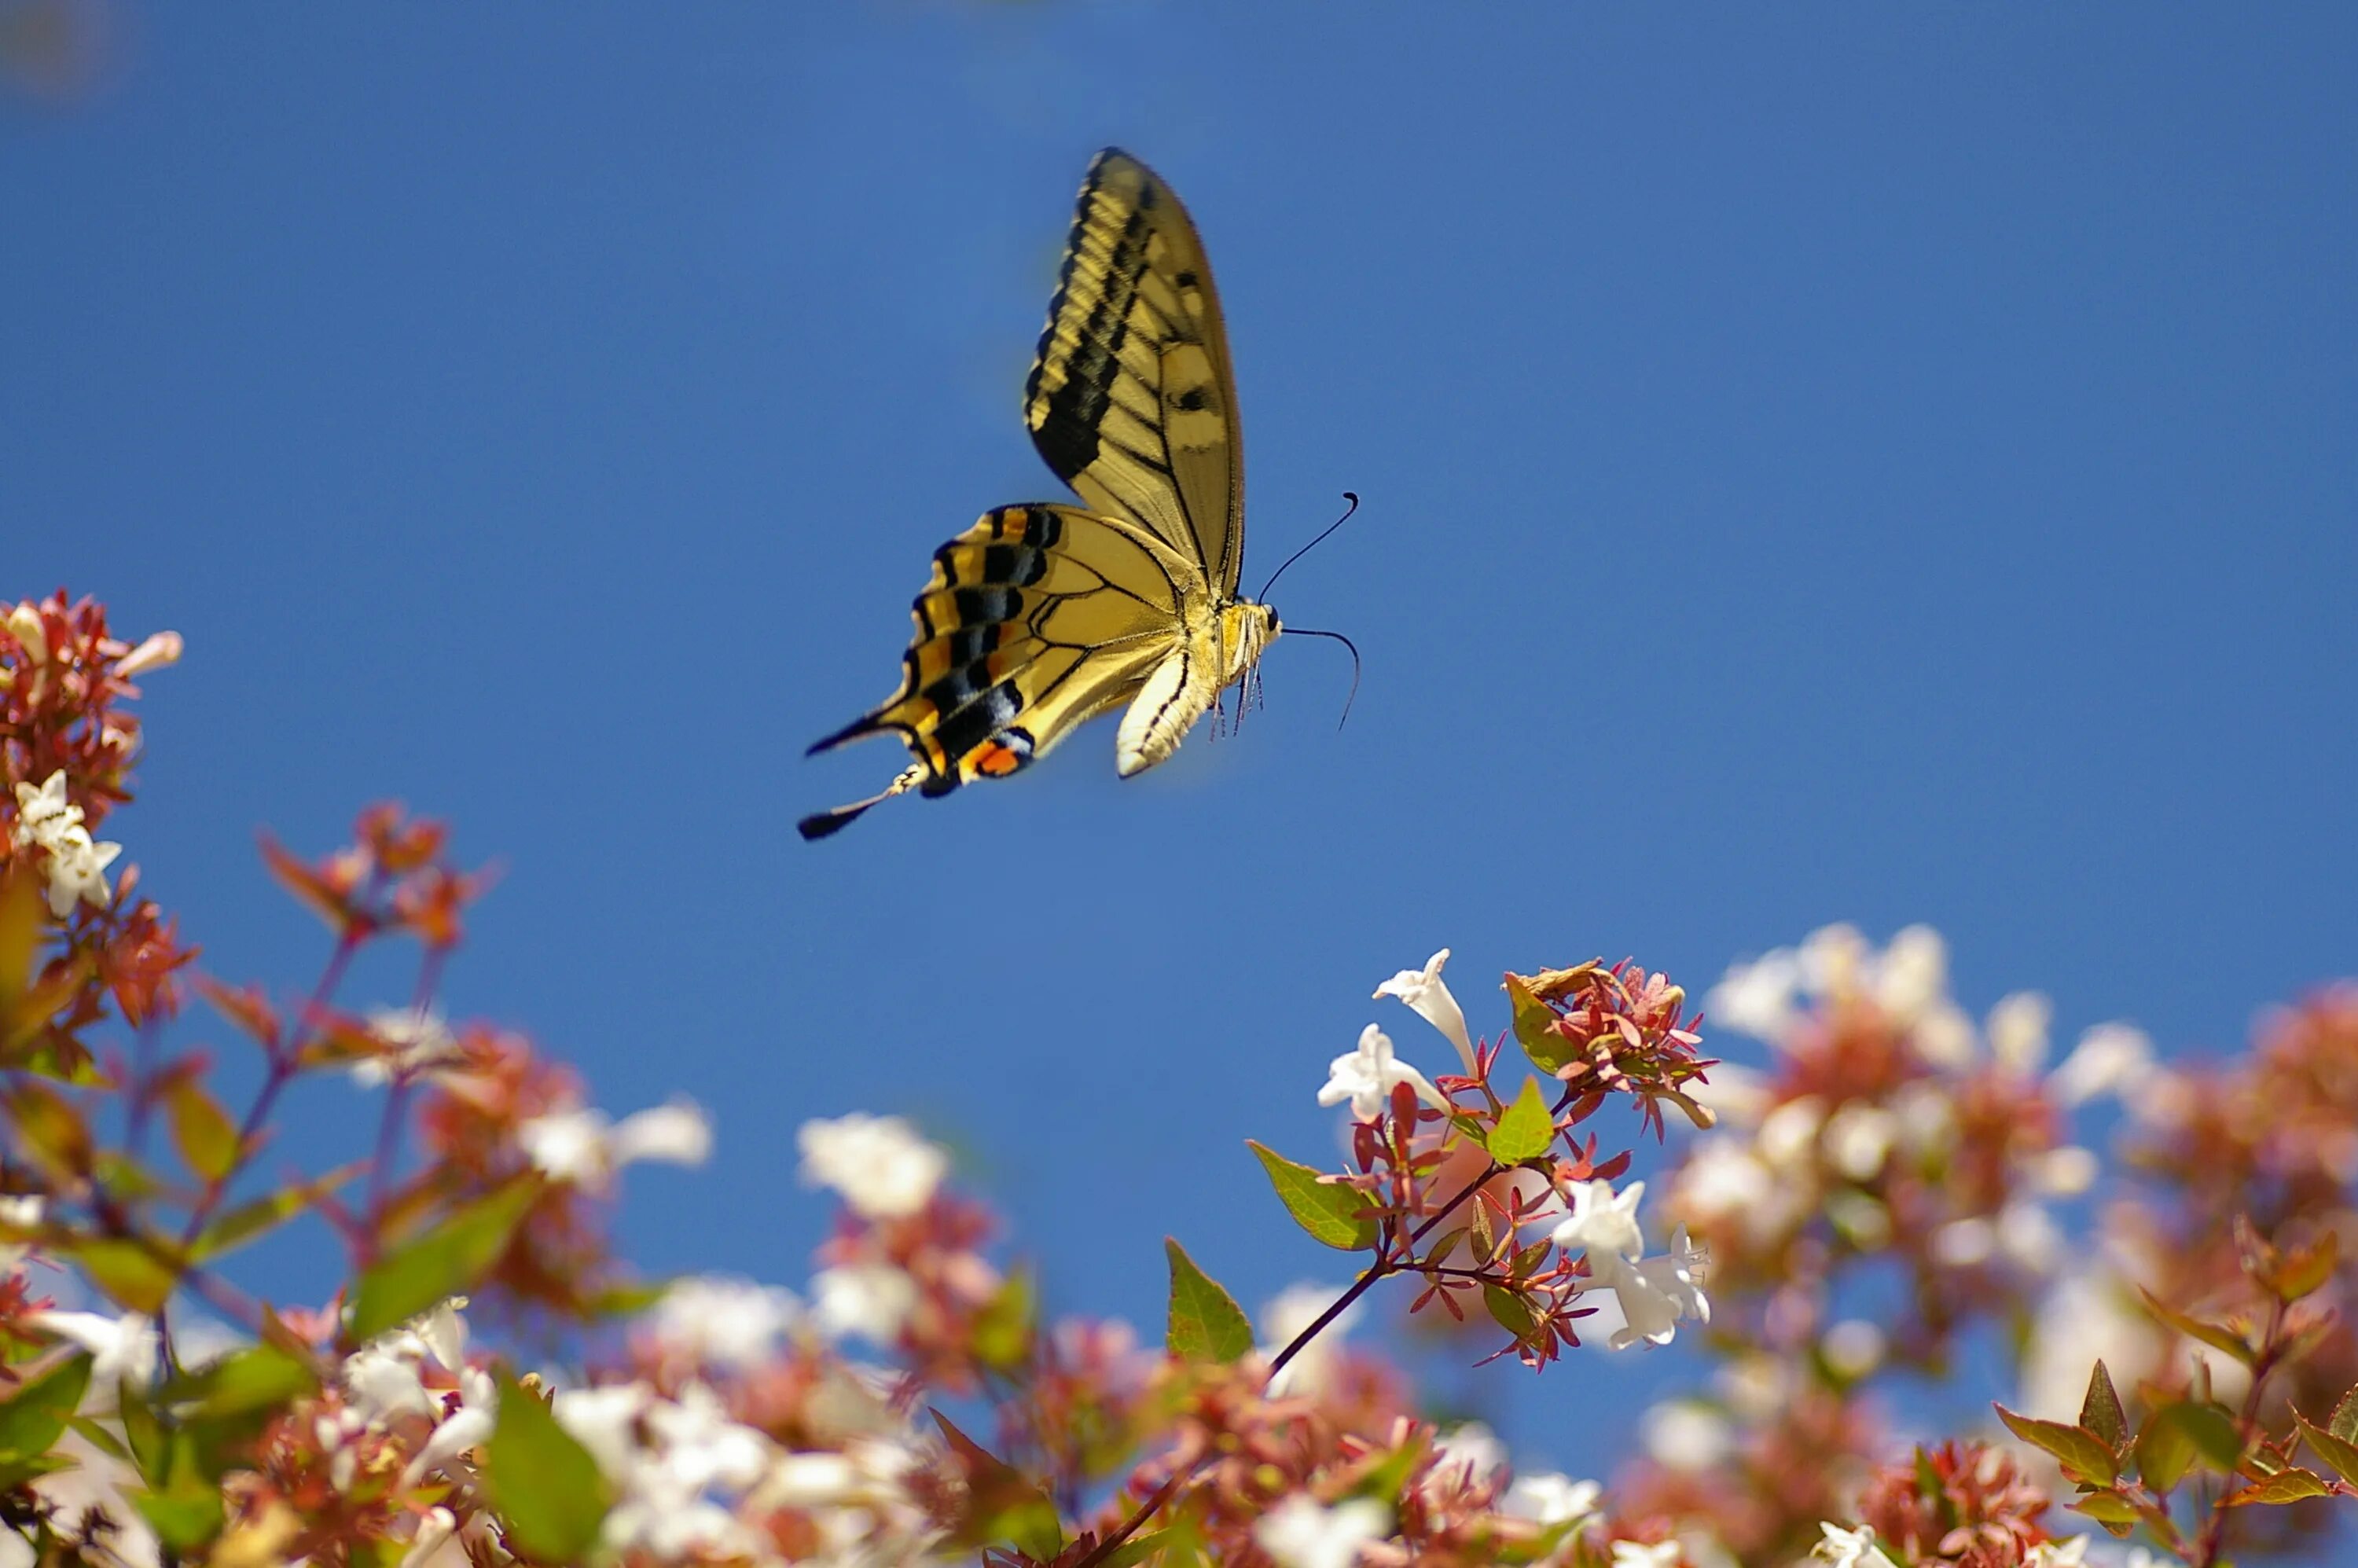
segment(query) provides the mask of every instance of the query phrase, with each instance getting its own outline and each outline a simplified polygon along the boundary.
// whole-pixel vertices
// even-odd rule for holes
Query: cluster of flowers
[[[1053,1316],[941,1150],[897,1118],[849,1115],[801,1130],[801,1176],[840,1206],[803,1291],[716,1276],[649,1286],[614,1255],[608,1227],[619,1172],[638,1160],[703,1161],[710,1127],[686,1101],[609,1119],[573,1073],[513,1032],[439,1017],[433,1000],[484,880],[453,865],[440,827],[371,807],[347,847],[311,861],[265,843],[265,862],[330,934],[320,979],[299,1004],[203,978],[100,824],[130,798],[133,677],[179,654],[178,639],[114,640],[99,606],[54,597],[0,618],[0,1564],[893,1563],[965,1561],[1076,1568],[1211,1561],[1257,1568],[1540,1563],[1570,1568],[1734,1568],[1820,1560],[1852,1568],[2071,1568],[2113,1548],[2055,1524],[2050,1498],[2139,1546],[2110,1562],[2212,1565],[2309,1549],[2358,1477],[2358,1419],[2338,1235],[2358,1162],[2358,992],[2334,990],[2270,1022],[2253,1056],[2221,1067],[2164,1071],[2133,1032],[2102,1028],[2047,1073],[2045,1003],[2009,998],[1977,1029],[1949,998],[1939,938],[1911,930],[1880,952],[1840,928],[1730,973],[1707,1011],[1774,1053],[1763,1073],[1709,1060],[1681,989],[1628,961],[1506,976],[1506,1027],[1477,1038],[1434,957],[1377,988],[1433,1026],[1458,1070],[1428,1077],[1373,1023],[1330,1067],[1320,1102],[1348,1110],[1348,1154],[1328,1170],[1252,1145],[1278,1202],[1311,1240],[1355,1260],[1347,1285],[1289,1291],[1252,1322],[1175,1241],[1163,1345],[1117,1323]],[[1347,1333],[1377,1303],[1456,1326],[1537,1370],[1574,1350],[1697,1343],[1721,1365],[1710,1394],[1647,1412],[1643,1458],[1606,1484],[1518,1468],[1487,1430],[1429,1419],[1404,1373]],[[2029,1413],[1968,1416],[1979,1436],[1911,1447],[1894,1439],[1880,1390],[1951,1371],[1977,1326],[2016,1328]],[[319,1074],[348,1074],[382,1096],[373,1143],[351,1167],[265,1184],[255,1166],[287,1087]],[[306,1216],[341,1253],[341,1288],[325,1303],[263,1302],[235,1281],[237,1249]],[[2094,1192],[2101,1162],[2064,1130],[2108,1095],[2125,1098],[2128,1171],[2090,1249],[2064,1248],[2061,1209]],[[233,1115],[203,1054],[168,1051],[164,1028],[197,996],[253,1042],[260,1081]],[[385,943],[416,950],[416,979],[403,1007],[354,1012],[339,999],[358,954]],[[1699,1134],[1649,1187],[1600,1130],[1614,1107],[1661,1141],[1672,1109]]]

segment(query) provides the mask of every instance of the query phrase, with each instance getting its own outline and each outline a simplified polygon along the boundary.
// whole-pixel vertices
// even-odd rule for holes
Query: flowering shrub
[[[1378,1023],[1332,1063],[1318,1098],[1349,1119],[1339,1169],[1249,1146],[1305,1239],[1355,1260],[1347,1289],[1288,1292],[1255,1322],[1174,1240],[1162,1344],[1120,1324],[1049,1316],[943,1152],[901,1119],[849,1114],[801,1130],[801,1176],[838,1201],[837,1220],[801,1292],[718,1275],[650,1287],[613,1254],[607,1225],[618,1173],[635,1161],[704,1159],[708,1123],[686,1102],[610,1119],[574,1074],[513,1033],[441,1019],[433,1002],[484,881],[451,863],[442,829],[382,806],[362,813],[351,844],[312,860],[265,842],[267,868],[328,929],[320,976],[300,1003],[204,974],[117,841],[96,837],[131,796],[135,679],[180,655],[178,637],[117,640],[98,604],[55,596],[0,618],[0,1560],[27,1563],[841,1563],[1441,1565],[1687,1568],[1798,1563],[2051,1568],[2084,1562],[2211,1564],[2312,1551],[2358,1483],[2358,1346],[2339,1308],[2353,1281],[2338,1248],[2358,1160],[2358,989],[2329,990],[2268,1021],[2248,1058],[2166,1069],[2132,1031],[2098,1029],[2049,1072],[2046,1003],[2014,996],[1976,1026],[1950,998],[1939,937],[1913,929],[1879,950],[1841,927],[1731,971],[1707,1000],[1714,1034],[1764,1043],[1765,1069],[1714,1060],[1682,989],[1628,960],[1506,975],[1496,1033],[1476,1035],[1434,957],[1377,988],[1432,1027],[1406,1057]],[[1520,1470],[1487,1430],[1429,1420],[1404,1372],[1346,1336],[1375,1305],[1446,1325],[1472,1357],[1578,1378],[1566,1357],[1685,1342],[1716,1368],[1705,1390],[1643,1413],[1640,1457],[1606,1484]],[[374,1134],[345,1166],[265,1184],[256,1164],[290,1084],[344,1073],[380,1091]],[[238,1249],[305,1214],[341,1249],[341,1288],[327,1302],[267,1302],[238,1284]],[[2021,1390],[1942,1442],[1897,1435],[1892,1390],[2006,1374]],[[251,1043],[262,1076],[242,1108],[222,1102],[208,1056],[170,1044],[195,1000]],[[392,944],[416,956],[409,1006],[356,1015],[339,998],[356,955]],[[2066,1240],[2107,1168],[2073,1127],[2112,1098],[2127,1113],[2089,1239]],[[1408,1059],[1446,1046],[1456,1069],[1430,1076]]]

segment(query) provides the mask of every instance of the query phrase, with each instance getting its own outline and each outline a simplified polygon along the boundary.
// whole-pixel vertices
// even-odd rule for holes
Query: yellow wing
[[[1242,554],[1242,462],[1234,381],[1210,267],[1194,225],[1174,192],[1144,164],[1111,147],[1095,158],[1082,188],[1055,297],[1026,388],[1025,418],[1041,456],[1093,509],[1138,523],[1195,563],[1224,602],[1236,598]]]
[[[1072,728],[1131,698],[1187,633],[1189,600],[1203,595],[1193,564],[1141,527],[1067,506],[1036,503],[994,509],[936,553],[931,581],[912,606],[915,629],[899,689],[880,707],[810,748],[813,753],[873,734],[894,732],[908,744],[915,760],[879,795],[804,818],[797,827],[806,840],[834,833],[877,802],[913,788],[938,796],[976,777],[1007,777],[1052,750]]]

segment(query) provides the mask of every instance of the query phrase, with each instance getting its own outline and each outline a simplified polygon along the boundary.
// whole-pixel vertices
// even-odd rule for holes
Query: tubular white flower
[[[154,1380],[160,1345],[159,1332],[152,1319],[135,1313],[109,1317],[96,1313],[48,1310],[32,1314],[27,1321],[77,1346],[93,1355],[87,1399],[97,1402],[99,1408],[112,1410],[119,1384],[127,1383],[135,1390],[146,1388]]]
[[[948,1169],[947,1154],[922,1137],[905,1119],[854,1113],[832,1119],[817,1119],[803,1124],[796,1138],[803,1157],[800,1174],[804,1184],[835,1190],[854,1212],[871,1219],[906,1217],[924,1209]]]
[[[1331,1322],[1269,1380],[1266,1390],[1271,1398],[1319,1394],[1331,1383],[1346,1334],[1360,1314],[1356,1303]],[[1287,1288],[1261,1309],[1260,1327],[1266,1343],[1258,1349],[1264,1359],[1271,1359],[1310,1326],[1343,1293],[1340,1288],[1299,1282]]]
[[[645,1160],[695,1165],[708,1157],[711,1142],[708,1122],[701,1109],[686,1101],[635,1113],[613,1126],[603,1111],[584,1108],[551,1112],[521,1123],[515,1135],[528,1160],[554,1182],[594,1188],[602,1187],[620,1166]]]
[[[1559,1473],[1542,1473],[1515,1477],[1500,1503],[1501,1512],[1547,1526],[1585,1519],[1595,1514],[1601,1488],[1598,1483],[1589,1480],[1575,1481]]]
[[[2151,1041],[2143,1032],[2125,1023],[2114,1022],[2094,1026],[2084,1033],[2077,1045],[2049,1078],[2050,1087],[2065,1106],[2076,1106],[2099,1096],[2122,1093],[2150,1069],[2155,1056]]]
[[[1643,1181],[1633,1183],[1617,1195],[1609,1181],[1600,1179],[1571,1184],[1572,1213],[1552,1231],[1552,1239],[1562,1248],[1585,1249],[1594,1266],[1602,1267],[1608,1259],[1617,1261],[1634,1261],[1643,1252],[1643,1238],[1636,1210],[1646,1186]]]
[[[1993,1055],[2001,1066],[2025,1076],[2038,1074],[2048,1055],[2051,1004],[2046,997],[2037,992],[2022,992],[2007,995],[1993,1007],[1985,1022],[1985,1033]]]
[[[1354,1498],[1328,1508],[1298,1492],[1262,1517],[1253,1527],[1254,1541],[1283,1568],[1351,1568],[1360,1558],[1363,1546],[1386,1537],[1390,1531],[1390,1510],[1382,1503],[1370,1498]]]
[[[1481,1487],[1508,1467],[1508,1452],[1488,1427],[1479,1422],[1466,1422],[1436,1434],[1434,1444],[1435,1464],[1422,1481],[1421,1488],[1427,1496],[1443,1498]]]
[[[723,1276],[698,1276],[674,1281],[645,1318],[654,1338],[667,1350],[703,1366],[741,1369],[755,1368],[768,1359],[777,1343],[802,1319],[802,1304],[790,1291]]]
[[[1862,1527],[1854,1530],[1822,1520],[1823,1538],[1813,1549],[1812,1556],[1836,1568],[1881,1568],[1888,1560],[1876,1544],[1876,1534],[1872,1527]]]
[[[1650,1544],[1624,1540],[1613,1542],[1610,1568],[1678,1568],[1683,1558],[1683,1546],[1676,1540]]]
[[[1407,1083],[1417,1096],[1436,1109],[1448,1110],[1448,1101],[1416,1068],[1396,1060],[1392,1042],[1372,1022],[1364,1029],[1357,1049],[1332,1060],[1328,1083],[1318,1092],[1318,1104],[1330,1107],[1348,1099],[1355,1118],[1365,1122],[1379,1119],[1391,1091],[1398,1084]]]
[[[1374,991],[1375,998],[1393,997],[1402,1001],[1449,1039],[1457,1051],[1466,1076],[1478,1076],[1477,1058],[1466,1027],[1462,1009],[1440,977],[1451,950],[1445,947],[1434,953],[1422,970],[1401,970]]]
[[[1733,965],[1705,997],[1704,1014],[1717,1026],[1774,1044],[1783,1044],[1796,1018],[1795,995],[1801,980],[1801,967],[1796,956],[1790,949],[1777,949],[1754,961]]]
[[[812,1278],[813,1318],[820,1332],[831,1338],[857,1336],[882,1346],[892,1343],[916,1305],[916,1285],[907,1273],[887,1264],[871,1263],[825,1269]]]
[[[1929,925],[1916,925],[1896,934],[1875,966],[1874,991],[1877,1003],[1892,1021],[1905,1028],[1947,997],[1946,946],[1939,933]]]
[[[166,666],[178,662],[184,651],[184,641],[178,632],[163,631],[152,634],[117,661],[113,672],[121,678],[131,679],[151,669]]]

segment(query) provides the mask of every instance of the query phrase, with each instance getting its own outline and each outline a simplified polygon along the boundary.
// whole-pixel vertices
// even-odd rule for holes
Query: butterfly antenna
[[[1343,525],[1357,510],[1360,499],[1354,492],[1345,492],[1344,496],[1348,504],[1345,513],[1309,542],[1298,549],[1274,570],[1255,599],[1265,603],[1271,588],[1290,566]]]
[[[1319,636],[1339,642],[1349,651],[1354,662],[1353,681],[1337,727],[1339,730],[1346,722],[1359,683],[1360,674],[1360,657],[1355,644],[1347,636],[1338,633],[1288,626],[1284,633],[1289,636],[1303,635]]]

